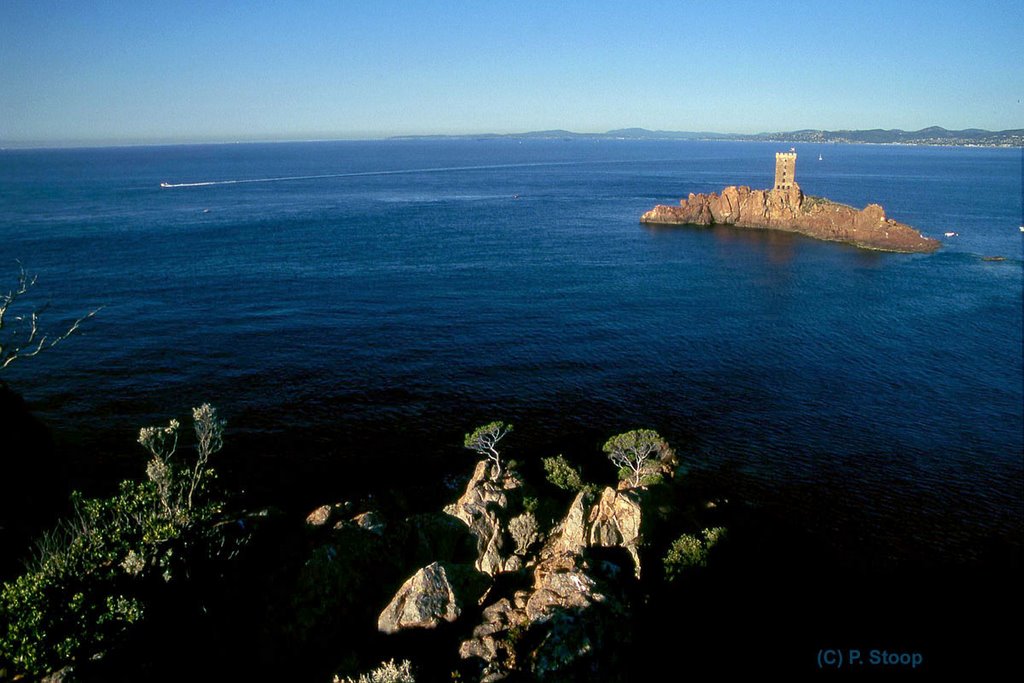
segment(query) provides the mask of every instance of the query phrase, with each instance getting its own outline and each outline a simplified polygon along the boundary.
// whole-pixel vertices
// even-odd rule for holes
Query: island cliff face
[[[942,245],[938,240],[925,237],[912,227],[887,218],[881,205],[872,204],[861,210],[821,198],[805,196],[790,174],[788,181],[780,185],[778,170],[775,190],[753,190],[745,186],[728,186],[719,193],[691,194],[677,206],[659,205],[642,215],[640,222],[650,224],[681,224],[704,225],[724,224],[747,228],[780,230],[799,233],[817,239],[842,242],[869,249],[909,253],[934,251]]]

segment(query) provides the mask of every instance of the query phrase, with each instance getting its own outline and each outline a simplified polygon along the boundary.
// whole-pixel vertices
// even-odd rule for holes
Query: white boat
[[[951,237],[958,236],[958,233],[950,231],[944,233],[945,238],[946,237]]]
[[[161,188],[168,188],[172,187],[171,184],[170,184],[166,182],[161,182],[160,185]]]
[[[818,160],[821,161],[823,160],[822,156],[820,153],[819,156]]]

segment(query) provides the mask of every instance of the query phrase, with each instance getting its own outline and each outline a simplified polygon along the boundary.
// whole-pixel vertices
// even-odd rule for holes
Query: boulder
[[[323,527],[336,520],[341,515],[348,511],[351,507],[351,503],[345,502],[329,504],[320,506],[308,514],[306,518],[306,525],[313,527]]]
[[[581,491],[575,497],[564,520],[559,526],[560,532],[555,541],[554,551],[558,553],[574,553],[585,547],[588,541],[586,503],[589,496],[587,492]]]
[[[492,635],[480,635],[464,641],[459,645],[459,656],[463,659],[478,658],[486,662],[492,662],[497,659],[499,649],[498,642]]]
[[[587,541],[589,545],[607,547],[620,546],[628,551],[633,559],[637,578],[640,574],[640,559],[637,551],[641,538],[640,532],[642,516],[641,506],[634,493],[627,491],[618,491],[606,486],[597,504],[591,510],[588,518],[589,528]]]
[[[370,511],[359,514],[352,518],[351,522],[360,528],[382,537],[386,528],[385,520],[377,513],[373,511]]]
[[[486,587],[486,580],[471,568],[434,562],[418,571],[402,585],[378,618],[378,630],[389,634],[411,628],[433,628],[444,622],[453,622],[460,616],[465,605],[475,603]]]
[[[462,659],[477,657],[487,662],[493,662],[497,659],[499,650],[506,645],[495,637],[505,633],[512,627],[521,627],[527,625],[527,619],[524,611],[516,607],[506,598],[502,598],[483,610],[481,624],[474,628],[471,638],[463,642],[460,646],[459,652]]]
[[[533,591],[528,600],[524,611],[529,621],[534,623],[546,621],[558,611],[569,609],[585,609],[596,601],[603,601],[605,596],[595,593],[595,582],[584,570],[584,565],[577,554],[557,554],[546,559],[535,568]]]
[[[518,555],[512,555],[506,560],[502,566],[502,572],[509,573],[520,571],[524,567],[524,563],[522,557]]]
[[[506,538],[507,524],[505,520],[509,505],[509,493],[521,487],[522,482],[513,475],[506,473],[495,480],[496,468],[490,461],[485,460],[478,463],[464,493],[455,503],[446,507],[444,511],[465,523],[477,540],[477,552],[476,569],[492,576],[503,571],[506,563]]]
[[[483,460],[478,462],[464,492],[456,502],[444,508],[446,512],[472,527],[481,510],[494,508],[508,509],[508,492],[521,487],[521,480],[505,472],[497,481],[493,479],[496,468],[490,460]]]
[[[481,624],[474,628],[471,638],[460,644],[460,656],[464,659],[477,657],[490,664],[496,663],[500,650],[515,650],[516,644],[507,640],[510,629],[535,629],[565,613],[584,614],[593,604],[606,602],[606,596],[597,590],[597,582],[588,573],[588,564],[576,553],[557,553],[548,555],[534,569],[534,584],[530,591],[517,591],[513,599],[502,598],[483,609]]]

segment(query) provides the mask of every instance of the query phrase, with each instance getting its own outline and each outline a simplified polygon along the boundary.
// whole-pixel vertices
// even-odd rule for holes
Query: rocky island
[[[776,153],[776,170],[775,183],[772,189],[753,190],[745,186],[728,186],[719,193],[691,194],[677,206],[658,205],[641,216],[641,222],[647,224],[732,225],[745,228],[778,230],[798,233],[821,240],[842,242],[868,249],[906,253],[933,252],[942,245],[938,240],[925,237],[912,227],[888,218],[880,205],[872,204],[861,210],[822,198],[804,195],[794,177],[796,153]]]

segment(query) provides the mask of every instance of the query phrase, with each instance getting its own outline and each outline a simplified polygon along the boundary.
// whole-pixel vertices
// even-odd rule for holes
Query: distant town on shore
[[[742,134],[649,130],[641,128],[630,128],[613,130],[603,133],[578,133],[565,130],[552,130],[505,134],[395,136],[391,139],[493,139],[497,138],[518,139],[636,139],[669,140],[747,141],[806,143],[891,144],[924,145],[1013,147],[1024,146],[1024,129],[993,131],[978,129],[950,130],[934,126],[915,131],[895,129],[846,130],[833,131],[808,129],[786,132],[768,132],[752,134]]]

